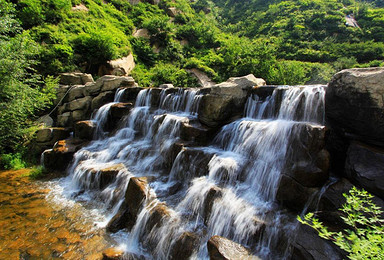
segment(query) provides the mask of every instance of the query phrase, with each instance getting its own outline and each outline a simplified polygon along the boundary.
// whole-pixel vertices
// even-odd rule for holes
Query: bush
[[[339,232],[331,232],[316,218],[315,218],[313,213],[309,213],[304,217],[304,221],[300,216],[298,219],[301,223],[306,224],[318,231],[320,237],[330,240],[347,252],[350,259],[384,259],[384,220],[382,216],[383,211],[376,205],[372,202],[373,196],[363,190],[359,190],[355,187],[350,190],[349,194],[343,194],[346,199],[346,202],[340,210],[343,214],[342,219],[350,228]]]
[[[28,175],[29,178],[32,179],[39,179],[45,176],[46,174],[47,176],[48,171],[42,166],[37,166],[32,169]]]
[[[20,153],[17,153],[13,154],[4,154],[0,155],[0,168],[7,170],[12,170],[10,169],[17,170],[18,170],[26,167],[26,163],[23,161],[22,156]]]

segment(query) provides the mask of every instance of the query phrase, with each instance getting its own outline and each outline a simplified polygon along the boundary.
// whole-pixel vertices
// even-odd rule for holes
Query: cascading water
[[[197,147],[182,149],[169,167],[167,161],[172,145],[178,142],[182,125],[195,119],[201,96],[197,90],[161,90],[158,110],[150,109],[151,101],[151,90],[143,90],[138,94],[135,105],[126,121],[126,125],[120,128],[114,136],[98,135],[97,139],[76,153],[74,161],[69,170],[69,179],[73,190],[92,192],[93,197],[101,200],[110,214],[108,220],[117,212],[124,200],[124,195],[131,177],[154,176],[154,180],[149,183],[152,193],[151,200],[139,211],[135,225],[122,241],[128,251],[143,254],[152,259],[168,259],[171,253],[170,249],[180,236],[188,232],[197,234],[199,242],[191,258],[204,259],[208,257],[206,242],[212,235],[221,235],[251,248],[253,252],[264,258],[285,258],[275,254],[274,236],[281,232],[282,216],[275,202],[277,188],[290,146],[290,137],[297,134],[298,129],[307,122],[323,124],[324,86],[290,87],[285,86],[276,88],[272,95],[262,101],[257,95],[250,96],[246,104],[244,113],[245,117],[223,127],[209,147]],[[122,164],[118,174],[113,182],[103,188],[100,173],[105,167]],[[167,217],[162,219],[160,224],[153,226],[150,222],[151,211],[165,203],[167,207]],[[94,118],[102,130],[110,103],[100,108]],[[184,181],[184,186],[172,194],[168,191],[180,182]],[[208,203],[208,197],[215,197]]]

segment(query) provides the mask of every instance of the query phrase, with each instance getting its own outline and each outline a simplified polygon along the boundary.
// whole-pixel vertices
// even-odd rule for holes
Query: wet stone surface
[[[87,211],[84,207],[77,203],[73,203],[69,205],[61,202],[54,198],[51,189],[53,189],[51,182],[35,181],[31,181],[26,175],[29,170],[20,170],[18,171],[0,171],[0,259],[101,259],[103,250],[110,247],[112,242],[108,238],[103,229],[97,227],[94,223],[94,219],[86,215]]]

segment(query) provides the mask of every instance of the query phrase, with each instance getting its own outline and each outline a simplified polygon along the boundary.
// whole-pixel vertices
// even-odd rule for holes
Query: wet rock
[[[91,105],[91,109],[92,111],[99,108],[104,105],[113,101],[114,99],[115,93],[112,91],[106,91],[108,92],[103,92],[97,96],[93,99]]]
[[[98,71],[99,76],[106,75],[125,76],[129,74],[133,69],[135,66],[134,58],[132,54],[131,54],[126,57],[125,57],[118,59],[109,61],[105,64],[101,66],[100,65],[99,72]]]
[[[199,149],[190,148],[190,147],[183,148],[173,166],[174,169],[183,169],[181,170],[176,170],[175,175],[172,177],[176,180],[185,181],[196,177],[200,177],[208,174],[209,170],[207,165],[213,156],[210,152]]]
[[[117,121],[129,114],[129,113],[133,107],[133,103],[118,103],[113,105],[112,105],[110,109],[110,116],[111,116],[113,121]]]
[[[147,222],[146,229],[147,233],[149,233],[153,228],[158,227],[161,225],[163,220],[168,218],[170,217],[170,213],[168,208],[165,203],[158,203],[155,207],[151,209],[149,218]]]
[[[92,74],[78,73],[74,72],[76,73],[64,73],[60,74],[60,84],[65,85],[84,85],[88,82],[93,82]]]
[[[88,140],[92,140],[93,138],[94,132],[96,128],[96,124],[92,121],[90,120],[86,120],[88,121],[82,121],[76,122],[75,126],[74,130],[75,129],[74,133],[76,138],[78,138]]]
[[[116,164],[100,170],[100,189],[102,189],[109,184],[114,180],[115,180],[120,171],[122,171],[126,169],[124,165],[125,164],[119,163],[121,164]]]
[[[233,103],[233,99],[229,96],[223,96],[213,95],[207,94],[209,95],[204,95],[201,99],[198,112],[199,116],[198,116],[201,123],[206,125],[209,127],[217,127],[226,123],[233,114],[240,114],[242,110],[241,108],[236,108]]]
[[[189,259],[193,253],[195,249],[199,248],[198,247],[198,244],[199,238],[197,234],[189,232],[183,232],[171,246],[170,255],[169,254],[169,259],[175,260],[184,259]]]
[[[338,260],[345,259],[346,255],[335,245],[330,241],[320,238],[316,231],[309,226],[300,224],[297,233],[296,239],[293,243],[292,254],[291,259],[300,260],[316,259],[323,260]]]
[[[305,187],[299,183],[293,178],[286,175],[281,175],[280,182],[279,181],[276,197],[277,200],[285,206],[296,211],[300,212],[306,205],[308,201],[315,193],[319,191],[319,188],[309,188]]]
[[[350,146],[347,152],[347,156],[346,161],[345,170],[347,177],[360,186],[370,192],[377,195],[382,198],[384,198],[384,150],[368,146],[361,143],[353,142]]]
[[[383,98],[384,92],[384,68],[364,68],[362,69],[350,69],[344,70],[334,75],[326,91],[325,101],[326,105],[325,110],[328,123],[334,128],[338,129],[342,132],[354,135],[351,137],[375,145],[384,146],[384,102]]]
[[[53,127],[54,128],[49,128],[39,129],[36,133],[36,141],[39,143],[47,143],[52,145],[59,140],[65,139],[65,138],[69,137],[70,133],[70,131],[69,130],[65,128]]]
[[[204,223],[207,225],[208,222],[210,217],[214,201],[218,198],[222,196],[222,192],[220,188],[216,187],[212,187],[214,188],[211,188],[207,194],[207,195],[204,202],[204,210],[203,215],[204,219]]]
[[[74,153],[80,149],[80,148],[86,144],[83,140],[75,139],[69,139],[65,140],[61,140],[56,143],[53,148],[48,150],[44,151],[43,156],[43,166],[49,170],[56,171],[61,172],[59,171],[64,171],[72,160]]]
[[[134,103],[136,99],[138,94],[144,88],[136,87],[127,87],[129,88],[125,88],[125,90],[120,99],[120,102],[126,103],[130,102]]]
[[[325,145],[325,141],[326,127],[304,123],[299,123],[293,126],[290,139],[290,149],[288,150],[286,164],[283,170],[283,174],[287,175],[305,187],[321,187],[329,177],[329,153],[324,149]]]
[[[121,249],[114,247],[112,247],[107,249],[102,252],[103,260],[119,260],[126,259],[122,256],[124,256],[124,251]]]
[[[199,120],[204,124],[210,127],[216,127],[225,124],[233,117],[242,115],[246,99],[249,93],[254,86],[258,86],[265,85],[265,81],[257,78],[251,74],[243,77],[230,78],[225,82],[215,85],[210,88],[210,94],[204,95],[201,100],[198,112],[199,112]]]
[[[197,122],[190,122],[188,123],[183,123],[181,127],[181,131],[180,136],[183,140],[188,141],[190,141],[199,144],[206,144],[212,140],[212,135],[213,137],[214,131],[210,128],[206,127]]]
[[[253,256],[250,251],[241,245],[221,236],[212,236],[207,243],[208,250],[210,259],[213,260],[230,260],[234,259],[255,260],[261,259],[256,256]]]
[[[147,189],[148,191],[147,183],[147,179],[144,177],[132,177],[129,181],[125,196],[124,202],[120,208],[118,212],[110,221],[107,226],[107,230],[111,232],[116,232],[123,228],[127,228],[130,230],[134,225],[136,221],[139,211],[144,204],[147,198]]]
[[[164,167],[170,170],[177,156],[183,148],[185,146],[181,143],[173,143],[169,148],[169,149],[162,151],[164,160]]]

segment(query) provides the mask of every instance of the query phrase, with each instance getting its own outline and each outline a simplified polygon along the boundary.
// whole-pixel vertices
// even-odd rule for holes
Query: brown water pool
[[[85,209],[81,204],[73,202],[69,205],[53,199],[52,190],[52,185],[46,181],[32,181],[26,176],[30,170],[9,171],[0,171],[0,259],[102,259],[101,252],[112,245],[112,242],[103,229],[96,226],[91,216],[86,213],[90,210]]]

